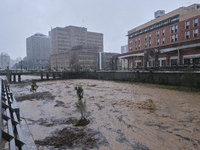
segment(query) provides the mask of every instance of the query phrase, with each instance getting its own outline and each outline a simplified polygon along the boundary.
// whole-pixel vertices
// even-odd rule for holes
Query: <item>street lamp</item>
[[[21,61],[21,74],[22,72],[22,59]]]

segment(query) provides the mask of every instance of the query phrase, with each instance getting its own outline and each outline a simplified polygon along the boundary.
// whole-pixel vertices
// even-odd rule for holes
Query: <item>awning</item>
[[[196,43],[198,44],[185,45],[176,47],[163,49],[159,50],[161,54],[162,53],[165,53],[173,51],[180,49],[184,49],[196,47],[200,46],[200,43]]]
[[[141,62],[141,60],[136,60],[133,62],[137,62],[135,63],[140,62]]]
[[[190,55],[185,55],[184,54],[183,59],[196,58],[200,58],[200,54],[192,54]]]
[[[144,53],[134,53],[136,54],[132,54],[121,56],[120,56],[117,58],[122,59],[127,57],[140,56],[144,56]]]

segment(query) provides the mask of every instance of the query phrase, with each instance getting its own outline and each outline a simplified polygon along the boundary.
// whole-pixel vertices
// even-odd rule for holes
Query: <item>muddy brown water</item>
[[[32,134],[34,139],[40,150],[47,149],[83,149],[120,150],[162,150],[178,150],[187,149],[196,150],[200,149],[200,93],[187,93],[138,85],[126,83],[119,83],[110,81],[92,80],[59,80],[59,81],[37,82],[39,87],[34,97],[30,93],[30,83],[11,84],[11,88],[19,102],[19,106]],[[77,100],[76,92],[73,88],[78,85],[82,85],[84,92],[84,99],[87,105],[87,111],[84,116],[91,121],[86,127],[74,127],[73,124],[77,119],[80,119],[80,113],[76,110],[75,103]]]

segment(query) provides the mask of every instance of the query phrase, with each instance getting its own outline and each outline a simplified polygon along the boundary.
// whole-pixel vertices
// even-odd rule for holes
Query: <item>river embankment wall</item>
[[[185,73],[186,72],[176,71],[145,71],[125,72],[118,72],[112,71],[114,72],[67,72],[62,74],[62,78],[67,79],[93,79],[108,80],[117,81],[136,82],[149,83],[167,85],[174,85],[179,86],[184,85],[183,82],[182,77]],[[194,82],[194,87],[200,88],[200,72],[194,72],[192,73],[194,76],[193,80]]]

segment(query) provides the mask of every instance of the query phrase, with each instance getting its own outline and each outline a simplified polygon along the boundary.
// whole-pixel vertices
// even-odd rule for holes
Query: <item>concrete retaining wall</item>
[[[63,78],[68,79],[98,79],[103,80],[122,81],[134,82],[153,83],[167,85],[176,85],[178,86],[183,85],[181,78],[184,73],[185,72],[179,72],[171,71],[167,72],[153,71],[146,71],[144,72],[138,71],[134,72],[69,72],[63,73]],[[195,83],[194,86],[200,88],[200,72],[196,73],[192,73],[195,75],[194,81],[195,79]]]

